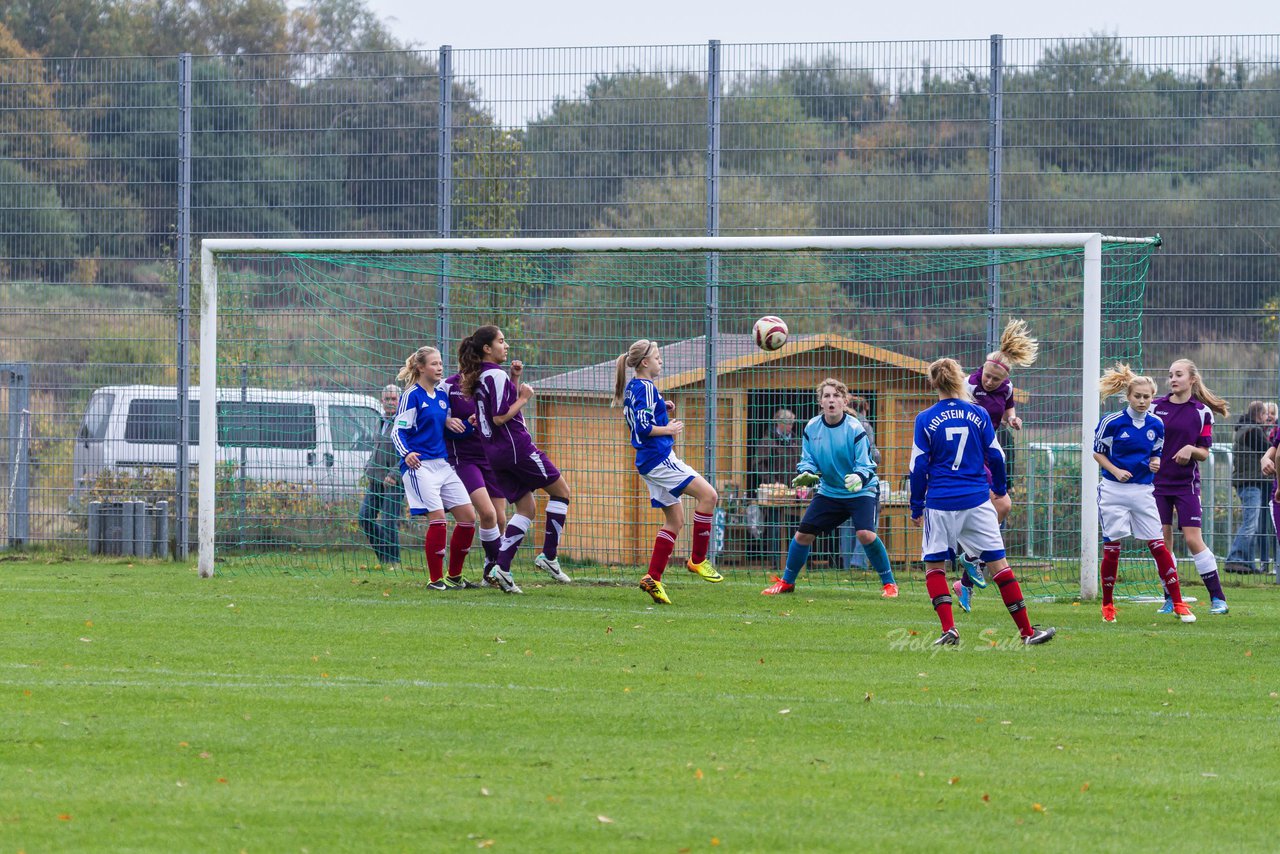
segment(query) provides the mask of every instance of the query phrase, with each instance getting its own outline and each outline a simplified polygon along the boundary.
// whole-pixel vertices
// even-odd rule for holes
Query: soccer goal
[[[1014,235],[497,239],[207,239],[202,243],[199,414],[199,571],[211,576],[216,555],[237,571],[362,571],[390,565],[409,570],[422,566],[421,534],[396,506],[371,516],[365,469],[379,434],[380,394],[412,351],[426,343],[442,350],[447,375],[456,370],[458,341],[483,324],[500,326],[536,395],[524,413],[538,444],[564,472],[573,494],[560,557],[585,577],[630,578],[645,564],[660,520],[639,480],[619,412],[609,408],[617,356],[639,337],[660,343],[665,367],[659,385],[685,426],[676,451],[715,485],[720,495],[713,547],[721,571],[766,573],[777,566],[808,498],[788,485],[800,455],[798,429],[818,412],[814,387],[829,375],[842,381],[861,402],[880,451],[880,534],[907,584],[919,583],[919,534],[908,523],[906,478],[914,416],[934,400],[924,376],[929,361],[947,355],[976,371],[1009,318],[1024,319],[1041,345],[1039,359],[1012,375],[1023,430],[1000,432],[1011,459],[1014,510],[1006,525],[1007,550],[1029,593],[1093,597],[1097,589],[1096,465],[1089,451],[1100,410],[1097,381],[1102,368],[1119,358],[1141,368],[1142,298],[1157,239],[1070,233]],[[852,532],[837,531],[817,543],[808,570],[812,580],[856,584],[876,576],[863,568]],[[778,315],[791,329],[786,345],[771,352],[755,347],[750,330],[760,315]],[[1127,583],[1156,590],[1155,572],[1138,560],[1125,566]],[[541,519],[525,542],[537,553]]]

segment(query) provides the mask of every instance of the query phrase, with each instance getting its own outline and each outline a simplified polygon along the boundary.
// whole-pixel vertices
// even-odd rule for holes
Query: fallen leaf
[[[981,799],[985,802],[989,802],[990,801],[990,797],[988,793],[984,792]]]
[[[235,608],[235,604],[233,603],[229,603],[226,607],[229,609],[233,609]]]
[[[1273,691],[1269,693],[1270,698],[1274,699],[1280,697],[1280,694],[1274,691]]]
[[[598,815],[597,820],[601,823],[606,824],[613,823],[612,819],[604,815]]]
[[[189,743],[185,741],[181,741],[183,742],[179,742],[179,746],[183,748],[189,747]]]
[[[503,644],[507,642],[499,636],[495,636],[495,641],[500,644]]]
[[[1002,720],[1000,723],[1003,725],[1011,725],[1012,721],[1008,720]]]
[[[526,649],[524,653],[526,657],[532,656],[532,650],[530,649]]]
[[[79,637],[79,641],[86,643],[92,643],[92,640],[90,638],[81,636],[83,637]]]
[[[1218,774],[1211,772],[1202,772],[1201,776],[1208,778],[1214,778],[1218,777]]]
[[[694,775],[696,780],[702,780],[704,777],[703,771],[700,768],[695,770],[695,774]]]
[[[720,844],[720,840],[716,837],[711,837],[710,844],[714,847],[718,847]]]
[[[322,672],[321,674],[322,678],[329,678],[329,674],[326,672]]]
[[[611,626],[607,626],[605,630],[605,634],[609,634],[613,633],[613,629]]]
[[[390,589],[382,591],[382,595],[385,597],[389,597],[390,595]]]
[[[483,787],[479,790],[481,795],[487,797],[491,795],[490,790]]]
[[[93,627],[93,624],[94,625],[92,620],[86,620],[84,624],[87,627]]]
[[[494,839],[484,839],[477,842],[477,848],[483,849],[490,848],[494,845]]]
[[[222,777],[218,777],[220,778],[217,778],[216,782],[220,784],[225,784],[228,782],[226,778]]]
[[[1252,657],[1252,651],[1250,650],[1246,650],[1245,654],[1244,652],[1245,657]]]
[[[785,715],[791,713],[791,709],[787,708],[785,709],[781,709],[778,714]]]
[[[64,813],[58,816],[59,820],[64,821],[72,821],[72,814]]]
[[[633,629],[642,629],[643,627],[642,625],[638,624],[633,626]]]
[[[958,783],[960,778],[958,776],[954,776],[948,779],[948,785],[954,785]]]
[[[764,658],[760,658],[758,663],[762,665],[765,663],[765,659]]]
[[[1083,792],[1087,792],[1090,787],[1090,782],[1086,782],[1082,784],[1080,791]]]
[[[1041,813],[1045,813],[1045,808],[1039,803],[1033,803],[1032,810]]]
[[[206,751],[203,751],[199,754],[199,758],[207,760],[211,758],[211,754]]]
[[[918,631],[914,630],[909,630],[909,636],[910,636],[914,637],[919,635]]]
[[[864,694],[864,702],[871,702],[873,698],[873,692],[868,692]]]

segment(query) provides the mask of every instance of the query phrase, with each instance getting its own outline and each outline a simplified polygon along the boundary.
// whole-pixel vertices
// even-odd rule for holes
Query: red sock
[[[675,535],[665,528],[660,528],[655,540],[647,574],[655,580],[660,580],[672,554],[675,546]]]
[[[1022,637],[1030,637],[1034,632],[1031,626],[1020,587],[1011,568],[1006,566],[992,578],[999,588],[1003,600],[1018,628]]]
[[[926,570],[926,589],[939,618],[944,632],[949,631],[955,628],[950,591],[944,570]]]
[[[1118,563],[1122,545],[1118,542],[1106,542],[1103,549],[1103,559],[1101,567],[1102,597],[1103,605],[1113,605],[1113,593],[1118,575]]]
[[[694,563],[700,563],[706,559],[709,548],[711,529],[714,514],[702,514],[695,511],[693,515],[693,523],[691,553],[690,559]]]
[[[1176,562],[1162,539],[1155,539],[1148,542],[1149,549],[1156,563],[1158,572],[1166,592],[1176,604],[1182,602],[1179,579],[1176,570]]]
[[[448,575],[457,579],[461,574],[466,557],[472,545],[475,533],[475,523],[456,523],[449,544],[449,554]]]
[[[447,523],[443,520],[431,520],[425,536],[424,547],[430,582],[441,581],[443,574],[443,559],[445,547]]]

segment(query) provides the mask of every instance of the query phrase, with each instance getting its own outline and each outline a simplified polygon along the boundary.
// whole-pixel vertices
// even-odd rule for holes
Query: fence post
[[[718,303],[719,253],[713,252],[707,256],[705,315],[705,363],[706,372],[704,433],[706,438],[704,452],[703,475],[714,486],[717,481],[718,372],[717,368],[719,307]],[[708,70],[706,177],[706,235],[712,237],[719,236],[719,189],[721,110],[720,81],[720,41],[712,39],[708,43]]]
[[[0,379],[8,385],[8,446],[6,450],[9,481],[3,485],[8,494],[7,547],[26,547],[29,537],[30,507],[30,393],[31,369],[28,363],[8,363],[0,366]]]
[[[442,45],[439,49],[438,73],[439,79],[438,130],[437,229],[439,238],[451,238],[452,204],[452,49],[450,45]],[[449,282],[450,256],[444,253],[440,258],[439,295],[436,340],[448,374],[448,354],[453,350],[450,344],[450,305]]]
[[[989,92],[988,179],[987,229],[990,234],[998,234],[1002,231],[1003,107],[1002,99],[1003,93],[1003,36],[994,33],[990,38],[990,88]],[[986,341],[986,352],[995,351],[999,339],[1000,289],[1000,268],[994,263],[987,268],[988,291],[988,311]]]
[[[190,488],[188,402],[190,382],[190,359],[188,346],[190,317],[190,259],[191,197],[192,57],[189,52],[179,55],[179,97],[177,251],[178,296],[177,317],[177,436],[175,478],[176,526],[176,557],[183,560],[188,556],[189,534],[189,492]]]

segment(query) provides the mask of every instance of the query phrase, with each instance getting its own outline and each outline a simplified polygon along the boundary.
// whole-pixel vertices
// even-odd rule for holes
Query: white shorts
[[[407,469],[403,475],[404,490],[411,515],[420,515],[438,510],[450,510],[458,506],[470,504],[470,498],[464,485],[446,459],[428,459],[422,460],[418,469]]]
[[[1098,486],[1098,509],[1101,532],[1105,542],[1116,542],[1130,536],[1145,541],[1162,538],[1163,532],[1155,500],[1153,484],[1121,483],[1107,479],[1100,479]]]
[[[985,561],[993,561],[1005,557],[1005,548],[994,506],[989,500],[976,507],[963,510],[942,510],[925,508],[923,516],[924,523],[922,546],[922,560],[929,562],[947,561],[956,556],[954,546],[962,542],[965,550]]]
[[[685,463],[673,453],[647,473],[640,474],[649,490],[651,498],[651,505],[656,508],[662,508],[679,503],[682,492],[694,478],[698,477],[699,473]]]

